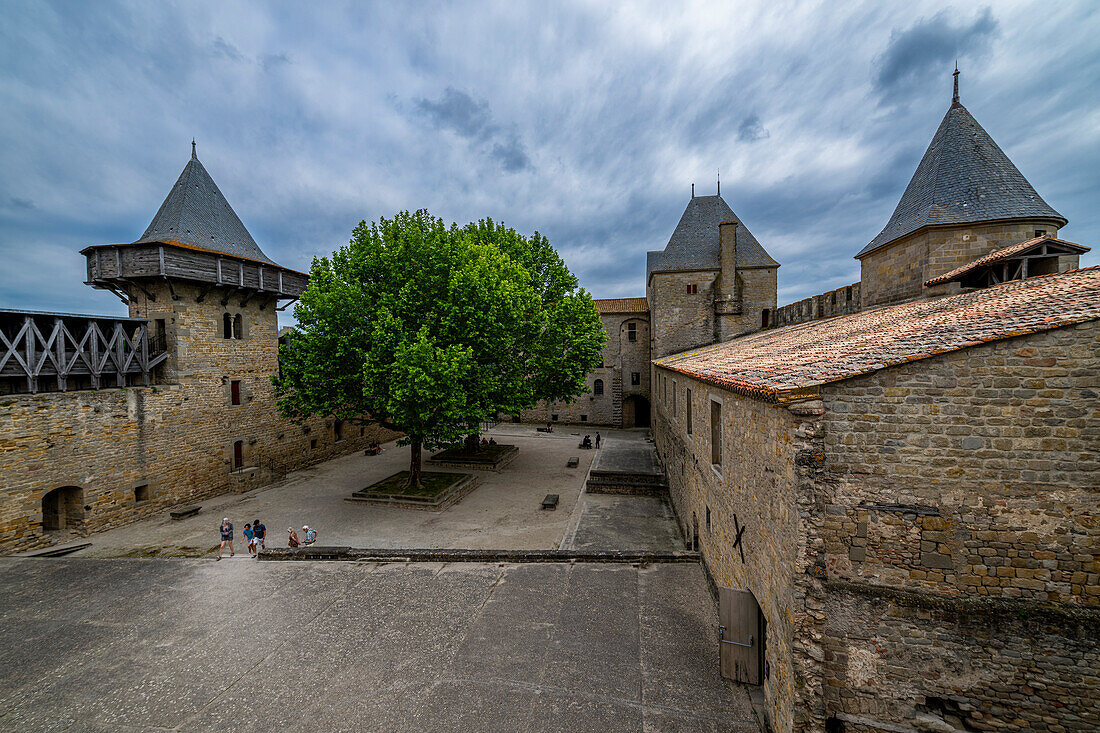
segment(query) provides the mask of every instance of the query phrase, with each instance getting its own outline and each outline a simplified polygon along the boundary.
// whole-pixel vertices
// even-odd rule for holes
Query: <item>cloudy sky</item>
[[[0,34],[0,307],[117,313],[123,308],[114,296],[84,286],[80,247],[134,240],[142,233],[188,159],[193,136],[202,161],[267,255],[289,267],[306,270],[312,258],[344,244],[356,222],[420,207],[459,223],[487,216],[549,237],[595,297],[643,296],[645,250],[664,248],[695,183],[699,194],[713,193],[720,168],[723,197],[779,262],[781,304],[859,279],[854,254],[882,229],[950,102],[952,64],[960,64],[962,100],[1048,202],[1069,219],[1063,238],[1100,246],[1100,12],[1093,2],[1024,3],[822,2],[617,3],[599,2],[352,3],[318,2],[53,3],[5,0]]]

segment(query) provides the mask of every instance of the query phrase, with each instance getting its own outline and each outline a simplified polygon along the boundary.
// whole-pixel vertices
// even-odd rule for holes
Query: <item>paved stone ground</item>
[[[257,563],[247,560],[0,559],[0,729],[24,731],[281,731],[285,730],[450,731],[757,731],[746,692],[718,676],[716,613],[699,565],[669,564],[646,567],[570,564],[520,565],[447,564]]]
[[[622,473],[647,474],[657,476],[663,473],[658,461],[656,451],[652,442],[646,440],[647,431],[612,431],[601,442],[601,449],[592,466],[592,471],[600,471]]]
[[[595,494],[586,492],[582,496],[580,517],[576,531],[567,537],[561,549],[595,550],[599,549],[647,550],[664,551],[685,549],[682,536],[671,509],[666,501],[659,498],[627,495]]]
[[[400,547],[488,549],[555,549],[583,521],[605,522],[606,512],[598,502],[590,503],[597,514],[585,518],[588,501],[578,504],[589,465],[602,451],[579,450],[580,429],[562,428],[550,435],[535,432],[534,426],[505,424],[488,434],[520,447],[519,456],[500,473],[480,471],[481,485],[458,503],[440,512],[346,502],[351,492],[408,467],[408,449],[389,444],[381,456],[347,455],[289,475],[285,483],[240,494],[227,494],[200,502],[203,508],[198,516],[172,522],[166,514],[79,540],[93,543],[78,556],[102,557],[141,556],[211,557],[219,541],[217,526],[224,515],[235,523],[238,554],[244,551],[239,541],[245,523],[259,517],[269,529],[269,546],[286,546],[287,527],[307,524],[319,530],[319,544],[383,548]],[[648,525],[636,519],[650,504],[641,500],[628,512],[636,520],[611,524],[599,531],[607,549],[682,549],[679,541],[664,547],[658,538],[677,532],[658,505]],[[601,431],[608,440],[644,444],[645,431]],[[541,501],[547,493],[558,493],[561,501],[556,511],[541,510]],[[570,456],[581,459],[578,468],[565,468]],[[626,533],[615,535],[615,527]]]

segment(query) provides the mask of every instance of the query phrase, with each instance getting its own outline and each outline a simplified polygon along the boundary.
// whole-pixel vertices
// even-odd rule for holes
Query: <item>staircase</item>
[[[611,383],[612,395],[612,424],[618,427],[622,427],[622,401],[623,397],[622,390],[622,381],[621,376],[614,376]]]

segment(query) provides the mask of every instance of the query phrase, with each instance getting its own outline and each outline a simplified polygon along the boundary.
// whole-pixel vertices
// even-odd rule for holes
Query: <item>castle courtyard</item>
[[[245,492],[223,494],[196,503],[203,508],[197,515],[173,521],[166,512],[73,542],[92,544],[74,554],[83,557],[215,557],[219,541],[217,527],[223,516],[234,522],[236,559],[249,559],[240,536],[245,524],[259,518],[268,529],[268,548],[287,546],[287,528],[308,525],[318,530],[318,545],[364,548],[406,548],[644,550],[668,551],[683,549],[683,540],[667,501],[655,497],[581,493],[596,451],[577,448],[584,434],[594,435],[597,429],[558,425],[552,434],[540,433],[532,425],[502,424],[485,434],[503,444],[514,444],[521,448],[516,459],[499,471],[471,471],[481,484],[457,503],[441,511],[375,505],[345,500],[355,491],[408,468],[409,449],[387,442],[381,455],[350,454],[292,472],[282,482]],[[645,431],[599,429],[604,439],[602,453],[631,455],[655,453]],[[557,510],[542,510],[541,501],[550,492],[559,496]],[[571,457],[579,458],[576,468],[566,467]],[[461,471],[453,468],[434,469],[426,464],[426,470]]]
[[[271,562],[220,563],[191,559],[0,558],[0,729],[94,731],[318,730],[455,731],[479,730],[758,731],[745,688],[719,677],[715,608],[698,563],[649,565],[419,563]]]

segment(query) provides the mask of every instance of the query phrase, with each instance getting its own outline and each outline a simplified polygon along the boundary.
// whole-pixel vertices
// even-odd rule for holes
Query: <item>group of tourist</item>
[[[247,541],[249,555],[253,557],[257,556],[259,551],[266,548],[266,526],[257,518],[252,522],[246,524],[242,533]],[[222,559],[222,554],[227,545],[230,551],[230,557],[234,556],[233,539],[234,527],[229,518],[225,516],[219,528],[221,539],[221,543],[218,550],[217,560]],[[310,546],[316,542],[317,532],[304,524],[302,528],[304,539],[299,537],[293,527],[288,528],[289,536],[288,547]]]

